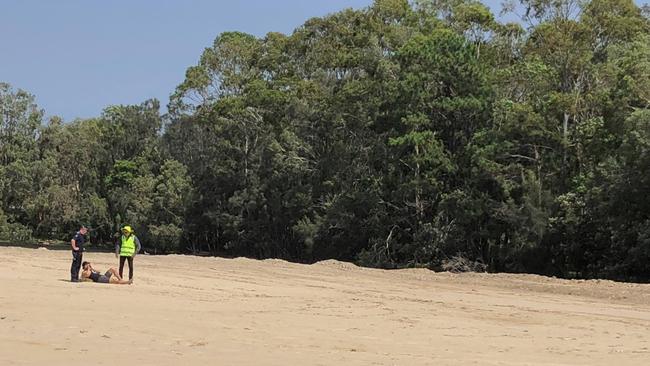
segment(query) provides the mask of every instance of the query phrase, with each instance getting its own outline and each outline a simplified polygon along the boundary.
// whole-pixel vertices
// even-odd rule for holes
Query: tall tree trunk
[[[424,213],[423,205],[421,199],[421,188],[418,181],[416,181],[415,198],[415,202],[416,212],[418,219],[418,223],[420,223],[423,217]],[[419,145],[415,144],[416,162],[415,179],[419,180],[420,175],[419,152]]]
[[[563,144],[563,165],[562,169],[565,174],[567,173],[565,172],[564,172],[566,168],[568,157],[568,125],[570,114],[567,112],[564,113],[563,128],[563,136],[562,140]]]

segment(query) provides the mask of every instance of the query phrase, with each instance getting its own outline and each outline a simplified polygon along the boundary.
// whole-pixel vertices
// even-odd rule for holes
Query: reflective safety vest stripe
[[[121,237],[120,256],[127,256],[129,257],[134,255],[135,251],[135,236],[131,234],[128,238],[123,235]]]

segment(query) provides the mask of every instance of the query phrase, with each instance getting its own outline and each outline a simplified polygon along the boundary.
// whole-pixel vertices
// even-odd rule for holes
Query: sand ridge
[[[569,281],[532,275],[435,273],[424,269],[389,271],[364,268],[337,261],[324,261],[309,266],[277,260],[226,259],[185,256],[137,256],[134,286],[119,286],[69,282],[70,252],[5,247],[0,249],[0,365],[78,365],[90,363],[102,365],[130,364],[151,365],[203,364],[278,365],[644,365],[650,360],[650,285],[617,283],[610,281]],[[83,257],[101,271],[118,263],[111,254],[88,253]]]

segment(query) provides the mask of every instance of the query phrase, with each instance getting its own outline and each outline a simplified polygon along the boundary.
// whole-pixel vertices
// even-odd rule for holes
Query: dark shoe
[[[75,282],[75,283],[80,281],[77,279],[71,279],[71,282]]]

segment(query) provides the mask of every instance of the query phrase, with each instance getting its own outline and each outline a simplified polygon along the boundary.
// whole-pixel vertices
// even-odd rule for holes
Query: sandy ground
[[[328,261],[308,266],[273,260],[226,259],[183,256],[137,256],[135,284],[123,286],[68,282],[71,253],[41,249],[0,248],[0,365],[424,365],[650,365],[650,285],[623,284],[606,281],[566,281],[530,275],[447,274],[418,270],[386,271],[360,268],[346,263]],[[117,265],[113,255],[88,253],[84,256],[99,270]]]

